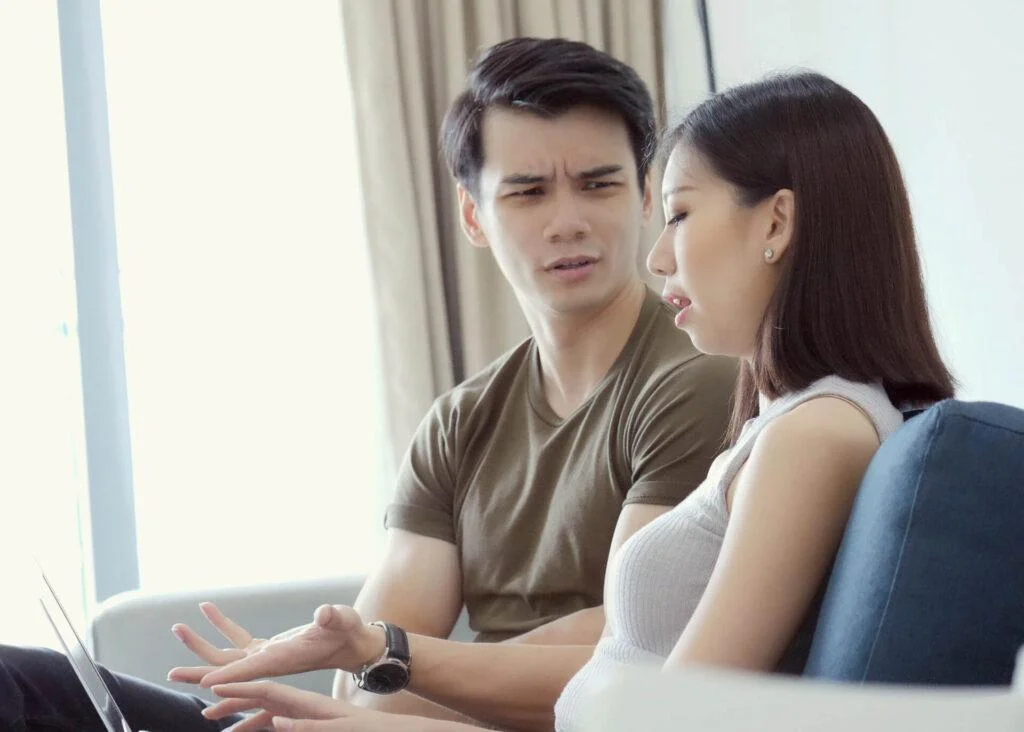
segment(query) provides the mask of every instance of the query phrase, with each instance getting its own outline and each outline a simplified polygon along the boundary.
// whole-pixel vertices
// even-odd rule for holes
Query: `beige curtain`
[[[387,430],[396,459],[403,453],[419,421],[437,395],[478,370],[529,334],[517,302],[488,251],[472,248],[464,241],[459,226],[454,184],[438,151],[438,131],[447,106],[463,88],[470,62],[482,48],[516,36],[561,37],[585,41],[634,66],[649,86],[664,119],[659,0],[341,0],[347,59],[351,80],[360,154],[359,164],[380,328],[388,419]],[[659,208],[647,233],[650,244],[662,215]]]

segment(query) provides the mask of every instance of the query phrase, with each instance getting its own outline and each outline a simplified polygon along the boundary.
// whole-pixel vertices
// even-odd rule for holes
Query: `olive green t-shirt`
[[[498,640],[522,633],[572,612],[601,604],[604,575],[616,521],[624,504],[675,505],[700,484],[723,445],[736,369],[734,360],[702,355],[672,322],[673,311],[649,290],[632,332],[620,355],[584,403],[563,420],[549,407],[542,389],[538,352],[533,338],[525,341],[478,374],[437,399],[419,427],[400,469],[395,497],[386,514],[385,525],[453,543],[459,548],[463,593],[471,625],[480,640]]]

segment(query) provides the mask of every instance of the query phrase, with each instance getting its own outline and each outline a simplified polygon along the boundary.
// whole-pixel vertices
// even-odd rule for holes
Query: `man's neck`
[[[647,291],[644,283],[639,278],[625,287],[615,298],[600,309],[571,316],[548,317],[535,313],[527,316],[539,351],[543,391],[549,405],[557,415],[564,418],[582,404],[612,366],[630,337],[640,312]]]

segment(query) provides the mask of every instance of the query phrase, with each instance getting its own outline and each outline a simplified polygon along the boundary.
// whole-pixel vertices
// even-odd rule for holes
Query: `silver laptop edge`
[[[85,647],[41,566],[37,564],[41,584],[39,600],[47,617],[63,647],[73,669],[105,726],[109,732],[132,732],[89,653]]]

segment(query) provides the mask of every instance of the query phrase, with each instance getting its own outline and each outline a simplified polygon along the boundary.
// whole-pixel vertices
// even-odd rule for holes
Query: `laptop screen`
[[[40,602],[63,647],[72,666],[104,724],[109,732],[132,732],[92,659],[74,628],[45,573],[40,567]]]

